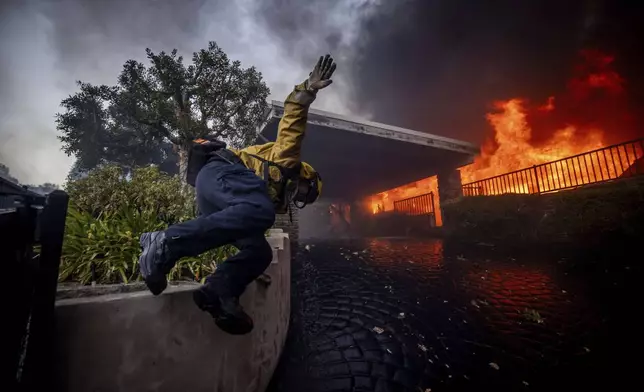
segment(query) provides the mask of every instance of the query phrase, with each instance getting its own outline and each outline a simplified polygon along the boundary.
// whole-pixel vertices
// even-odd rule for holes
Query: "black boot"
[[[253,320],[243,309],[237,297],[229,296],[218,292],[217,288],[211,283],[207,283],[193,293],[193,299],[195,303],[201,310],[209,313],[214,319],[217,326],[225,332],[235,335],[241,335],[250,333],[253,328]]]
[[[154,295],[158,295],[166,289],[167,285],[166,276],[172,268],[172,264],[169,258],[169,253],[166,242],[165,233],[162,231],[155,232],[143,233],[140,237],[140,244],[142,251],[139,260],[139,264],[140,272],[148,288]]]

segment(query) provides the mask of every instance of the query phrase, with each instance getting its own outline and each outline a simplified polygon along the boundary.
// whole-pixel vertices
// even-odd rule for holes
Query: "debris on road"
[[[380,334],[382,334],[384,331],[384,329],[379,327],[375,326],[372,330],[377,333]]]
[[[490,365],[489,366],[494,369],[496,370],[500,370],[500,369],[499,365],[493,362],[492,362],[488,364]]]
[[[494,247],[494,244],[482,242],[479,242],[478,244],[479,246]]]
[[[311,247],[310,245],[306,245],[305,248],[306,251],[310,251]]]
[[[398,319],[404,319],[405,317],[405,313],[401,312],[400,314],[399,312]]]
[[[530,309],[526,308],[522,313],[523,318],[527,319],[526,320],[540,324],[544,324],[544,320],[541,316],[539,312],[533,309]]]

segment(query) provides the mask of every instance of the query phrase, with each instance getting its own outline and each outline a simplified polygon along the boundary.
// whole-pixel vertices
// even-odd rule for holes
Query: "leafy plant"
[[[95,218],[90,213],[70,210],[67,219],[59,279],[63,281],[75,281],[85,284],[95,281],[99,283],[127,283],[140,279],[138,260],[140,253],[139,237],[141,233],[166,229],[166,225],[158,220],[153,210],[145,210],[141,212],[129,206],[114,214],[103,214]],[[215,270],[217,262],[233,254],[235,249],[230,246],[212,250],[197,257],[189,257],[180,259],[169,275],[170,280],[188,279],[201,281]]]
[[[66,223],[66,229],[61,260],[60,281],[71,280],[87,283],[94,281],[105,283],[128,282],[135,279],[138,272],[138,256],[140,252],[138,240],[138,235],[145,231],[153,231],[163,228],[163,223],[157,221],[151,210],[142,213],[130,208],[125,208],[119,213],[105,213],[95,218],[89,213],[70,209]]]
[[[195,216],[194,201],[194,190],[184,187],[177,176],[171,176],[161,172],[158,168],[153,166],[134,169],[129,179],[125,174],[122,168],[114,165],[109,165],[104,167],[91,171],[87,177],[68,182],[64,188],[70,196],[70,205],[80,211],[88,212],[96,217],[102,214],[114,214],[126,206],[131,207],[141,212],[145,210],[154,210],[160,220],[168,224],[172,224],[190,219]]]
[[[128,179],[120,167],[107,166],[93,171],[85,178],[69,182],[65,187],[70,196],[70,208],[67,217],[59,280],[64,281],[75,281],[85,284],[94,281],[98,283],[126,283],[140,279],[138,263],[140,252],[139,238],[142,233],[166,229],[168,225],[191,219],[195,216],[194,201],[194,192],[183,187],[177,177],[164,174],[154,167],[136,169]],[[182,258],[168,276],[172,280],[188,279],[201,281],[216,269],[216,263],[235,253],[235,247],[229,246],[212,250],[197,257]]]
[[[207,136],[219,138],[236,147],[248,145],[256,138],[256,127],[264,121],[268,105],[266,100],[270,92],[261,75],[254,67],[243,68],[240,61],[232,61],[215,42],[209,42],[207,47],[193,53],[187,64],[177,50],[155,52],[146,48],[148,64],[127,59],[113,86],[99,85],[78,81],[78,91],[61,101],[63,112],[56,114],[56,124],[65,153],[76,156],[75,172],[90,170],[107,163],[113,163],[128,169],[149,164],[158,164],[166,171],[177,172],[177,164],[182,167],[181,173],[185,174],[189,142],[194,138]]]

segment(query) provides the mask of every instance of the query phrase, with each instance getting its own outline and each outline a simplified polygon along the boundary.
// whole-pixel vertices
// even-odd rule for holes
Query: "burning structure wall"
[[[495,102],[492,111],[485,116],[493,132],[483,145],[480,154],[473,163],[460,169],[463,184],[495,176],[593,150],[615,143],[622,142],[633,135],[634,119],[629,113],[626,92],[626,82],[613,68],[615,57],[594,50],[580,51],[579,62],[574,68],[564,93],[559,96],[552,96],[544,103],[535,104],[526,99],[516,98]],[[373,214],[393,210],[394,201],[432,192],[438,196],[438,182],[434,176],[379,193],[368,198]],[[627,168],[644,153],[640,148],[632,157],[611,157],[621,161],[623,167]],[[442,224],[439,198],[435,197],[438,225]],[[613,177],[619,177],[621,173],[611,173]],[[519,192],[517,188],[508,192]]]

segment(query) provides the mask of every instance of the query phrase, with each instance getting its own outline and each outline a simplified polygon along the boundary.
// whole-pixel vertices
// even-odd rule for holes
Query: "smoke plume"
[[[632,113],[641,112],[643,79],[641,73],[643,47],[637,33],[638,20],[642,20],[644,7],[634,2],[581,0],[559,1],[548,0],[519,2],[506,0],[477,2],[462,0],[415,1],[412,7],[400,7],[387,14],[381,14],[369,20],[362,33],[365,39],[354,80],[361,108],[372,112],[375,120],[478,143],[483,141],[490,129],[484,115],[491,110],[495,101],[519,97],[535,102],[545,102],[549,96],[559,96],[565,91],[581,50],[596,49],[615,57],[614,68],[625,79]],[[389,27],[390,21],[399,21],[395,29]],[[638,129],[626,130],[631,138]]]
[[[625,81],[632,113],[639,113],[644,102],[641,72],[643,43],[636,33],[644,14],[638,2],[589,0],[480,1],[458,0],[231,0],[95,0],[17,0],[2,2],[0,18],[2,53],[0,60],[0,162],[8,165],[13,175],[24,183],[62,182],[73,160],[61,152],[53,119],[61,100],[76,90],[76,79],[96,84],[114,84],[123,63],[130,57],[145,62],[145,47],[158,51],[176,48],[187,58],[212,39],[245,67],[255,65],[262,73],[272,91],[271,99],[282,100],[294,84],[304,79],[320,54],[333,53],[339,64],[334,83],[314,104],[317,108],[367,117],[387,123],[479,143],[483,141],[490,129],[484,117],[496,100],[522,97],[539,103],[563,92],[580,49],[598,49],[615,57],[614,67]]]
[[[75,80],[81,80],[95,84],[114,84],[124,62],[131,58],[147,63],[144,48],[149,47],[155,51],[177,49],[188,61],[193,52],[206,46],[209,40],[215,40],[232,59],[240,60],[245,68],[254,65],[261,71],[272,93],[270,99],[283,100],[294,85],[304,80],[320,54],[332,53],[340,63],[333,88],[322,94],[314,106],[321,109],[344,113],[352,112],[350,73],[354,50],[358,41],[363,20],[375,14],[381,5],[377,0],[295,1],[291,2],[250,0],[229,1],[221,0],[101,0],[93,1],[71,0],[29,0],[4,3],[0,20],[3,54],[0,59],[0,161],[9,166],[12,174],[24,183],[63,182],[74,159],[61,152],[53,118],[62,99],[76,91]]]

